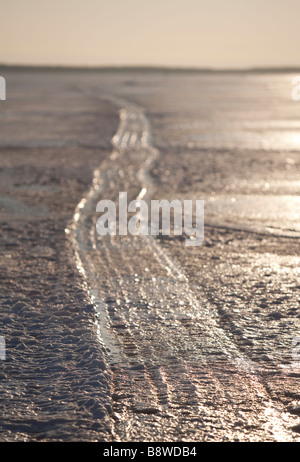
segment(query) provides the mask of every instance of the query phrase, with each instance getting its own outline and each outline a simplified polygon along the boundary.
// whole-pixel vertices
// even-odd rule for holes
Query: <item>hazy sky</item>
[[[211,67],[285,66],[291,65],[300,66],[300,0],[106,0],[1,0],[0,53],[0,62],[6,63],[95,65],[153,65]]]

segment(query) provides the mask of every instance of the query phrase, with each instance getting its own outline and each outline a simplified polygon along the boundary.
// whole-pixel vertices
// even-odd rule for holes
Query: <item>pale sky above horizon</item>
[[[300,66],[300,0],[106,0],[1,0],[0,55],[0,63],[15,64],[90,65],[154,65],[207,67]]]

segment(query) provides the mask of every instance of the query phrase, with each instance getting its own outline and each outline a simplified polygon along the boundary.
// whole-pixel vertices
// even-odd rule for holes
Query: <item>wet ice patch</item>
[[[206,202],[206,219],[208,223],[211,220],[220,225],[224,223],[231,224],[238,226],[241,230],[246,229],[249,225],[254,230],[275,233],[283,235],[293,233],[300,236],[300,196],[242,195],[226,196],[212,196]]]

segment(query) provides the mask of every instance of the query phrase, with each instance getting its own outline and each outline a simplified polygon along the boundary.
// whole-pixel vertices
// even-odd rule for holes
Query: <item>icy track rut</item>
[[[151,236],[98,236],[96,232],[96,203],[103,198],[118,202],[120,191],[128,192],[128,201],[139,198],[150,201],[154,188],[149,172],[153,161],[159,159],[159,153],[151,144],[149,121],[141,108],[126,101],[114,100],[121,108],[119,129],[113,139],[114,148],[110,157],[95,173],[91,188],[78,205],[73,218],[70,236],[74,249],[78,269],[83,275],[85,286],[98,313],[99,336],[107,351],[107,362],[111,370],[113,410],[111,420],[113,439],[123,441],[210,441],[214,440],[267,441],[292,441],[297,437],[290,429],[295,422],[280,405],[271,401],[267,391],[260,380],[259,367],[240,352],[229,334],[219,326],[217,312],[206,300],[193,293],[188,279],[178,263]]]

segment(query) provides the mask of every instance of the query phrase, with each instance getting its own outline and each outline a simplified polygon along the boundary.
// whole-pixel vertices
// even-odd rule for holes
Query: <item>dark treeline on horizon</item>
[[[0,71],[46,71],[67,71],[112,72],[166,72],[201,73],[275,73],[300,72],[300,68],[291,66],[287,67],[261,67],[239,68],[212,68],[182,67],[160,66],[142,66],[131,65],[121,66],[78,66],[72,65],[68,66],[62,65],[30,65],[8,64],[0,63]]]

